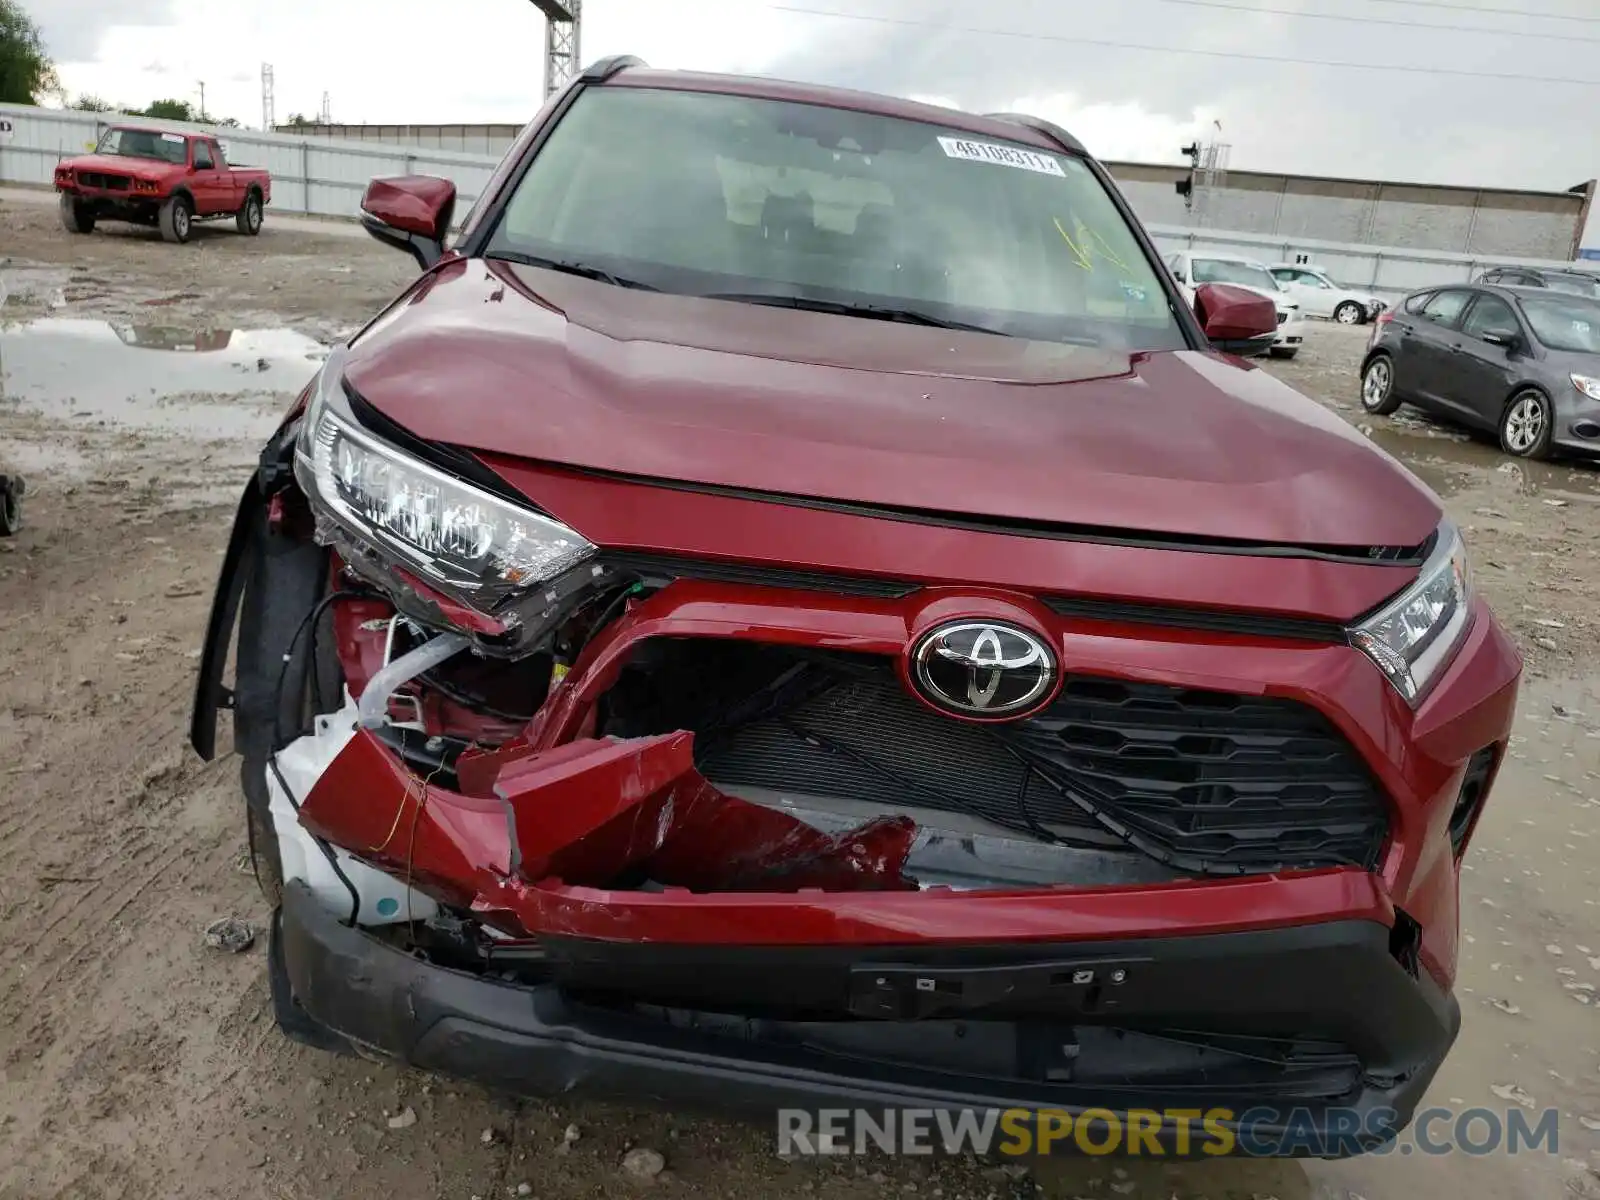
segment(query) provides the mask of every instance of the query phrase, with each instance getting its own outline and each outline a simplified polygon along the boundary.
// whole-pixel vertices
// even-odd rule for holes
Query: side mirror
[[[429,269],[442,258],[456,199],[456,186],[451,180],[431,176],[404,176],[371,179],[361,202],[361,222],[369,234],[383,243],[410,252],[423,270]]]
[[[1194,303],[1195,312],[1208,339],[1214,348],[1227,352],[1246,355],[1258,355],[1267,349],[1277,330],[1277,309],[1272,299],[1242,287],[1225,284],[1205,283],[1197,287]]]
[[[1509,352],[1517,350],[1521,343],[1521,337],[1517,332],[1509,330],[1485,330],[1480,336],[1486,343],[1504,348]]]

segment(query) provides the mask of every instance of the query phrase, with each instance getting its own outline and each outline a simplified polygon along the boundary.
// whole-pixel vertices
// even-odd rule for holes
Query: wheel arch
[[[1554,411],[1554,398],[1551,394],[1549,388],[1539,381],[1529,378],[1520,381],[1511,387],[1504,396],[1500,406],[1500,418],[1503,419],[1513,400],[1521,394],[1531,391],[1539,393],[1551,407],[1553,417]]]

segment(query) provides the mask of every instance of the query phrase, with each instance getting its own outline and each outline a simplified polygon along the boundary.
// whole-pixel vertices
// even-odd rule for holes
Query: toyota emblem
[[[1044,641],[1021,627],[1003,622],[970,620],[940,624],[922,636],[912,648],[909,673],[916,690],[932,705],[962,716],[993,719],[1016,717],[1036,707],[1049,696],[1057,675],[1054,656]]]

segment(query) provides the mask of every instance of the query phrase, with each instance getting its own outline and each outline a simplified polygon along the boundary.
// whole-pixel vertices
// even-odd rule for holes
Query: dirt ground
[[[1152,1200],[1387,1200],[1406,1196],[1600,1198],[1600,688],[1600,472],[1586,467],[1509,465],[1492,449],[1409,414],[1369,421],[1357,409],[1355,368],[1365,332],[1317,324],[1298,361],[1266,367],[1350,418],[1439,490],[1467,532],[1479,584],[1522,645],[1529,664],[1516,745],[1469,859],[1463,902],[1462,1034],[1427,1103],[1561,1109],[1559,1154],[1440,1157],[1422,1180],[1420,1154],[1323,1163],[1049,1161],[1030,1172],[963,1160],[780,1161],[770,1126],[591,1103],[519,1104],[388,1065],[328,1057],[284,1042],[271,1023],[260,941],[237,957],[204,945],[205,926],[226,915],[260,924],[267,912],[246,867],[235,761],[200,766],[185,746],[190,682],[235,493],[266,429],[314,369],[323,344],[354,329],[409,277],[409,261],[362,238],[271,222],[258,241],[204,228],[185,249],[114,227],[87,239],[69,238],[37,198],[0,197],[0,459],[29,477],[23,532],[0,545],[0,1155],[0,1198],[129,1198],[573,1199],[627,1193],[619,1162],[631,1146],[660,1151],[668,1170],[646,1189],[663,1197],[861,1198],[891,1194],[999,1200],[1030,1196]],[[560,1151],[569,1123],[580,1140]]]

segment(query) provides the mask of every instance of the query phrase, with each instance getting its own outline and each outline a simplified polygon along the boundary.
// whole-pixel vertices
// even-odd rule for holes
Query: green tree
[[[19,0],[0,0],[0,103],[33,104],[41,96],[58,88],[59,84],[53,64],[46,51],[38,28],[21,7]]]
[[[83,94],[72,100],[68,107],[79,111],[100,112],[108,112],[117,111],[117,107],[97,96],[90,94]]]
[[[287,121],[288,126],[294,128],[303,128],[312,126],[315,123],[302,114],[297,112],[290,115]]]
[[[193,122],[198,118],[188,101],[173,99],[159,99],[138,114],[152,118],[178,121]],[[0,0],[1,4],[6,0]]]

